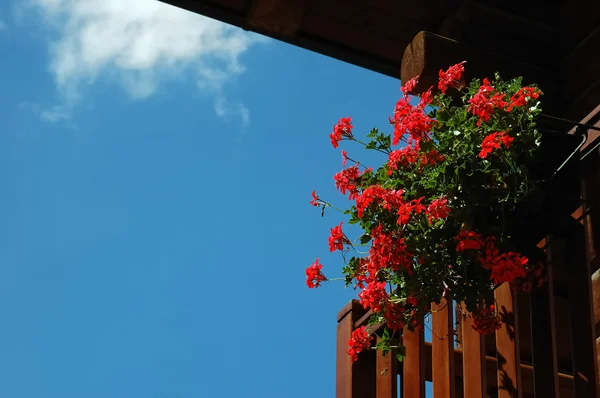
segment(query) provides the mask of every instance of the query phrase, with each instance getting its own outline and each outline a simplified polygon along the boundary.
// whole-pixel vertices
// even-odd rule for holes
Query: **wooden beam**
[[[253,0],[247,18],[248,25],[252,27],[282,35],[291,35],[297,32],[301,25],[304,13],[305,5],[305,0]]]
[[[439,72],[458,62],[467,61],[465,76],[467,81],[473,78],[493,77],[495,72],[499,72],[504,79],[522,76],[525,84],[532,83],[538,84],[545,93],[545,111],[551,112],[564,103],[556,83],[560,77],[558,72],[541,66],[514,60],[494,53],[489,50],[465,44],[452,39],[428,32],[423,31],[418,33],[404,51],[401,69],[401,80],[406,81],[418,75],[420,76],[420,82],[415,91],[420,92],[427,90],[431,86],[437,87]]]

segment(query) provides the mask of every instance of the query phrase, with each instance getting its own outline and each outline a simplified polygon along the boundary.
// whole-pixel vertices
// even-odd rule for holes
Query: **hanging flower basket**
[[[381,154],[381,166],[362,165],[351,152],[342,151],[344,169],[333,176],[337,189],[352,202],[348,210],[342,210],[314,192],[311,204],[322,209],[340,209],[348,218],[347,223],[359,226],[362,232],[347,236],[343,222],[331,229],[329,251],[341,251],[344,264],[342,268],[346,285],[357,290],[362,305],[373,313],[369,323],[385,325],[377,346],[385,352],[404,327],[412,330],[424,327],[422,321],[432,302],[440,303],[443,299],[464,302],[474,318],[474,327],[483,334],[496,330],[501,324],[494,306],[493,291],[499,284],[508,283],[524,292],[544,282],[543,264],[525,253],[528,244],[534,245],[548,230],[551,213],[568,211],[573,205],[571,198],[577,196],[578,185],[554,175],[555,171],[577,146],[577,140],[543,133],[536,122],[541,112],[541,91],[535,86],[522,86],[520,78],[505,82],[498,76],[493,79],[474,80],[468,84],[463,80],[464,62],[441,71],[437,91],[432,87],[418,97],[412,95],[418,79],[406,82],[389,122],[392,131],[388,133],[375,128],[366,134],[367,140],[355,136],[351,117],[340,119],[329,136],[335,149],[343,141],[349,141]],[[358,328],[349,343],[349,354],[356,359],[359,353],[372,345],[368,329]],[[314,288],[329,280],[323,271],[323,265],[318,260],[306,270],[308,287]]]

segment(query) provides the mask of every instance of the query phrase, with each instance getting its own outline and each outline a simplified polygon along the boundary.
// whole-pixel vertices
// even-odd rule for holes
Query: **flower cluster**
[[[349,347],[348,354],[352,357],[353,361],[356,361],[360,352],[367,350],[371,348],[371,341],[374,337],[369,335],[366,330],[365,326],[361,326],[360,328],[353,330],[351,338],[348,342]]]
[[[350,200],[350,208],[343,212],[350,217],[344,231],[342,222],[330,228],[329,247],[331,252],[341,251],[344,262],[343,272],[346,285],[354,287],[362,306],[371,313],[370,325],[382,325],[387,337],[379,339],[378,346],[385,347],[401,329],[420,329],[432,303],[439,303],[444,299],[462,301],[473,317],[473,327],[483,335],[501,328],[502,322],[492,302],[494,289],[503,282],[525,292],[544,282],[543,265],[523,256],[505,232],[505,217],[537,187],[538,182],[527,180],[529,169],[537,159],[540,134],[535,127],[534,118],[541,110],[537,103],[542,91],[533,86],[522,87],[518,78],[506,83],[499,78],[467,81],[463,79],[466,64],[462,62],[440,72],[438,85],[421,93],[417,102],[414,95],[419,86],[417,77],[407,81],[389,119],[391,132],[374,129],[367,134],[367,144],[354,137],[351,117],[340,118],[330,135],[332,146],[337,149],[341,141],[362,145],[383,155],[380,167],[366,168],[342,151],[343,169],[334,175],[336,189]],[[350,340],[348,353],[356,360],[360,352],[370,349],[372,337],[363,327],[355,330]],[[307,285],[313,288],[328,280],[322,273],[322,266],[318,260],[306,270]],[[338,209],[313,192],[310,204],[322,208]],[[354,239],[352,228],[360,227],[361,233]],[[455,89],[461,95],[449,95]]]
[[[509,148],[514,140],[514,138],[507,135],[505,131],[501,132],[495,132],[490,134],[485,137],[481,145],[481,150],[478,156],[484,159],[496,149],[500,149],[501,144],[506,148]]]
[[[494,304],[488,306],[482,305],[478,306],[477,308],[473,313],[473,323],[472,328],[482,335],[495,332],[495,331],[500,329],[502,325],[501,320],[498,314],[496,312]]]
[[[320,286],[320,283],[326,281],[327,279],[323,274],[321,270],[323,266],[318,262],[321,260],[318,259],[309,267],[306,270],[307,281],[306,281],[308,288],[315,288]]]

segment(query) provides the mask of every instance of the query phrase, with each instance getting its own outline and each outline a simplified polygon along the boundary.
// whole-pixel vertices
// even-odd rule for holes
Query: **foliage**
[[[358,296],[363,306],[373,312],[370,324],[384,324],[377,348],[388,352],[405,327],[411,330],[423,327],[423,319],[431,310],[430,303],[454,300],[464,303],[475,318],[475,328],[482,333],[493,332],[501,325],[493,303],[493,289],[505,282],[526,291],[534,284],[542,282],[542,267],[515,251],[514,244],[505,232],[506,216],[543,183],[534,177],[533,166],[538,162],[541,134],[536,128],[535,118],[541,111],[538,100],[541,93],[535,86],[522,87],[521,78],[504,82],[497,74],[493,81],[476,79],[467,84],[463,80],[464,62],[441,71],[437,91],[433,87],[418,96],[411,96],[419,80],[413,79],[404,84],[400,98],[389,121],[394,131],[387,133],[374,128],[365,136],[369,139],[364,143],[354,136],[351,117],[339,119],[330,136],[332,144],[336,149],[341,141],[353,141],[364,145],[365,149],[380,152],[385,160],[377,169],[365,167],[342,151],[343,158],[352,164],[334,176],[337,189],[351,200],[352,206],[343,213],[349,216],[348,224],[358,224],[364,232],[354,240],[343,234],[343,223],[331,229],[330,251],[342,250],[345,265],[343,271],[345,284],[359,290]],[[327,280],[318,261],[307,269],[307,284],[312,288]],[[362,328],[359,341],[350,339],[350,353],[355,359],[360,351],[369,347]],[[313,192],[311,204],[324,210],[332,205]]]

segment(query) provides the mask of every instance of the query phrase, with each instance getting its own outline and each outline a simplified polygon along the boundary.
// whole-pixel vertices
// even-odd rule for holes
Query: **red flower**
[[[515,107],[520,107],[525,106],[526,102],[530,99],[537,99],[541,93],[541,91],[534,87],[528,87],[530,86],[522,88],[516,93],[511,96],[510,103],[507,109],[508,113]]]
[[[419,199],[415,199],[410,201],[406,203],[400,207],[397,214],[399,217],[396,224],[402,225],[406,225],[410,220],[412,213],[418,214],[422,213],[426,211],[426,207],[420,203],[425,197],[420,197]]]
[[[358,295],[360,302],[365,309],[370,309],[369,308],[375,312],[380,312],[383,308],[388,299],[388,296],[386,292],[386,282],[371,281]]]
[[[347,168],[336,174],[334,176],[336,187],[341,193],[345,195],[347,191],[350,193],[349,197],[351,200],[356,198],[358,194],[357,181],[361,175],[358,166],[354,165],[354,166]]]
[[[504,109],[508,104],[503,99],[505,94],[497,92],[492,95],[494,87],[490,85],[488,79],[485,78],[477,93],[468,101],[470,105],[467,110],[475,115],[479,117],[478,126],[480,126],[482,122],[488,122],[496,109]]]
[[[407,299],[407,302],[411,305],[415,307],[416,307],[418,303],[418,299],[417,298],[413,296],[409,296]]]
[[[407,96],[411,93],[412,93],[414,89],[418,83],[418,80],[419,76],[416,76],[406,82],[401,88],[401,90],[405,96]]]
[[[418,145],[408,145],[403,148],[399,150],[395,150],[391,152],[388,156],[388,175],[392,174],[394,170],[398,170],[398,166],[406,167],[417,162],[419,154],[418,153],[419,148]]]
[[[450,208],[448,205],[448,200],[445,198],[440,198],[431,202],[431,203],[427,208],[427,217],[430,224],[437,220],[447,218],[450,213]]]
[[[421,98],[419,103],[419,107],[423,110],[426,106],[430,105],[433,100],[432,88],[430,87],[428,90],[421,94]]]
[[[485,241],[484,251],[481,260],[482,266],[487,269],[492,269],[495,259],[499,256],[499,249],[497,249],[495,243],[497,238],[493,237],[487,237]]]
[[[492,153],[494,149],[499,149],[501,144],[508,148],[509,148],[514,140],[514,138],[507,135],[505,131],[502,132],[496,132],[492,133],[485,137],[481,145],[482,148],[478,156],[483,159],[487,158],[488,155]]]
[[[473,231],[461,231],[459,235],[454,238],[459,241],[455,249],[460,252],[468,250],[479,250],[485,245],[482,239],[482,235],[477,233]]]
[[[472,328],[482,335],[495,332],[495,331],[500,329],[502,325],[501,321],[498,315],[495,311],[495,307],[493,304],[489,306],[480,305],[477,310],[473,314],[473,323]]]
[[[390,329],[395,331],[404,327],[405,319],[404,312],[405,314],[405,309],[401,306],[397,304],[392,303],[388,303],[385,308],[384,315],[387,325]]]
[[[370,234],[372,239],[372,243],[369,252],[370,261],[367,266],[367,269],[373,279],[380,270],[386,268],[390,268],[394,271],[398,271],[401,267],[410,273],[412,267],[413,255],[407,249],[404,238],[384,232],[382,224],[372,229]]]
[[[441,70],[439,72],[439,80],[438,87],[445,95],[447,88],[455,88],[460,89],[464,84],[462,77],[464,70],[464,65],[466,61],[453,65],[445,72]]]
[[[351,123],[351,117],[346,117],[348,118],[343,118],[339,119],[338,123],[333,127],[333,131],[330,135],[331,142],[334,148],[337,148],[340,141],[345,137],[351,139],[353,138],[352,131],[353,127]]]
[[[362,218],[364,214],[364,210],[369,207],[372,203],[382,201],[387,194],[386,190],[378,185],[368,186],[356,199],[357,214],[359,218]]]
[[[344,235],[341,227],[343,223],[343,221],[340,225],[330,229],[329,246],[331,252],[338,250],[343,251],[344,247],[344,243],[348,243],[348,239]]]
[[[360,328],[356,329],[352,332],[351,338],[348,342],[349,350],[348,348],[348,353],[352,358],[353,361],[356,361],[360,352],[367,350],[371,348],[370,342],[374,338],[368,334],[365,329],[365,326],[361,326]]]
[[[306,283],[309,288],[315,288],[319,286],[321,282],[328,280],[321,272],[322,266],[319,262],[319,259],[316,260],[311,266],[306,269],[306,273],[307,279]]]
[[[408,97],[403,97],[397,102],[393,116],[390,120],[390,123],[394,125],[394,134],[392,142],[393,145],[397,145],[404,135],[408,133],[409,137],[409,143],[413,142],[417,143],[421,140],[429,138],[429,133],[434,122],[419,106],[413,107],[409,102]]]
[[[492,263],[490,280],[491,278],[496,285],[500,284],[504,282],[512,283],[515,279],[526,276],[525,268],[528,262],[528,258],[520,255],[519,253],[513,252],[510,252],[499,255]]]
[[[343,160],[343,167],[347,166],[346,165],[346,163],[348,159],[347,152],[344,150],[341,151],[341,152]]]
[[[312,194],[312,198],[314,198],[310,201],[310,205],[317,207],[320,205],[320,200],[318,196],[316,195],[316,191],[313,191]]]

